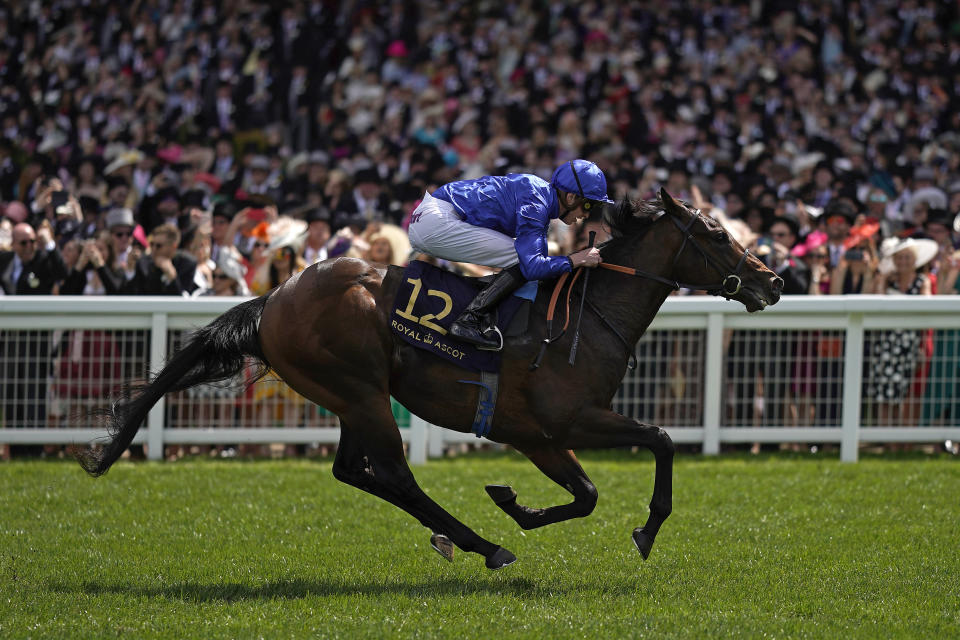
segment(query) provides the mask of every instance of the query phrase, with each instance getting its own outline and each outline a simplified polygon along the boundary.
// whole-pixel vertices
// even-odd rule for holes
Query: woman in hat
[[[895,329],[880,332],[871,347],[871,355],[867,381],[867,397],[875,403],[877,424],[884,425],[911,423],[916,414],[912,404],[903,403],[908,394],[918,362],[922,345],[922,333],[915,330]],[[881,261],[874,291],[879,294],[898,295],[931,295],[931,282],[929,277],[920,270],[936,256],[938,248],[933,240],[908,238],[903,239],[889,238],[881,246]]]

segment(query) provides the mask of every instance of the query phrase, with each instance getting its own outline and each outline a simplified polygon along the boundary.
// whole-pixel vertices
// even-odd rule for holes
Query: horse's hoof
[[[637,528],[633,530],[632,538],[637,548],[644,560],[648,558],[654,542],[654,539],[643,531],[642,528]]]
[[[498,505],[515,501],[517,497],[517,493],[510,486],[502,485],[491,485],[485,485],[485,490],[493,501]]]
[[[432,534],[430,541],[432,548],[448,561],[452,562],[454,557],[455,546],[444,534]]]
[[[486,558],[486,567],[493,570],[499,569],[509,565],[516,561],[516,556],[505,548],[499,547],[495,553]]]

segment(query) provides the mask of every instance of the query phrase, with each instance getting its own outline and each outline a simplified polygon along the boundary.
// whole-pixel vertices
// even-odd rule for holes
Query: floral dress
[[[867,388],[867,397],[877,402],[898,402],[906,396],[917,365],[922,341],[921,331],[897,329],[883,331],[879,333],[871,348],[871,358]],[[918,273],[905,295],[919,295],[924,282],[923,276]],[[891,287],[887,289],[887,294],[902,294],[898,289]]]

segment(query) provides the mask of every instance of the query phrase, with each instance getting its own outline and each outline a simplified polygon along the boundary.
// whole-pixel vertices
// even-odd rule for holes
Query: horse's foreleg
[[[388,404],[383,407],[376,407],[368,400],[362,408],[342,416],[342,439],[347,445],[342,458],[339,450],[334,472],[339,479],[388,501],[407,512],[436,534],[441,534],[465,551],[472,551],[485,556],[487,568],[497,569],[513,562],[516,558],[512,553],[484,539],[451,515],[424,493],[417,483],[404,457],[401,438]]]
[[[608,448],[630,446],[641,446],[650,449],[655,458],[655,477],[653,494],[649,507],[649,516],[645,525],[633,531],[634,542],[644,559],[648,557],[656,536],[662,524],[672,511],[672,467],[675,448],[667,432],[659,427],[642,423],[609,411],[596,410],[583,416],[570,431],[563,445],[572,449],[589,448]]]
[[[511,487],[502,485],[487,485],[486,490],[495,503],[524,529],[531,529],[578,517],[585,517],[593,511],[598,497],[597,490],[583,470],[572,451],[551,447],[520,449],[544,474],[573,495],[574,499],[572,503],[544,508],[530,508],[516,503],[517,494]]]

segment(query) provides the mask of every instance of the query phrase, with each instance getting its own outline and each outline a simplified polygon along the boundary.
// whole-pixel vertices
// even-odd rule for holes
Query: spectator
[[[246,270],[238,253],[234,250],[224,250],[216,261],[216,265],[212,275],[212,287],[198,293],[199,296],[246,296],[250,294],[244,278]]]
[[[115,295],[121,293],[126,280],[123,272],[112,270],[109,265],[116,263],[111,241],[112,237],[109,231],[105,231],[97,238],[83,241],[75,240],[68,244],[76,246],[77,255],[60,290],[61,295]]]
[[[314,207],[307,211],[305,218],[308,225],[306,238],[303,244],[300,256],[307,265],[322,261],[329,257],[327,246],[331,239],[331,228],[329,212],[319,207]]]
[[[785,281],[782,293],[788,295],[807,294],[809,289],[809,268],[800,260],[795,258],[790,252],[798,242],[799,228],[797,224],[793,219],[781,216],[773,219],[769,226],[768,235],[773,241],[767,265]]]
[[[177,227],[170,224],[164,224],[157,227],[150,236],[149,245],[150,252],[137,261],[133,277],[128,281],[124,292],[133,295],[187,295],[195,289],[194,274],[196,267],[196,259],[187,252],[178,250],[181,235]]]
[[[12,251],[0,251],[0,285],[6,295],[43,295],[51,293],[55,285],[67,275],[66,266],[61,255],[54,242],[48,226],[42,226],[38,233],[27,223],[17,223],[12,230]]]
[[[887,426],[895,424],[915,424],[915,416],[911,406],[905,402],[921,352],[921,333],[915,330],[898,329],[881,332],[873,342],[867,381],[867,397],[876,403],[876,423]],[[877,279],[874,292],[879,294],[932,295],[930,278],[919,270],[935,257],[938,251],[937,244],[933,240],[908,238],[900,240],[891,238],[885,241],[881,248],[880,275]]]
[[[132,211],[126,208],[115,208],[107,213],[104,221],[111,236],[111,249],[112,261],[107,262],[113,272],[124,274],[124,280],[128,280],[133,277],[136,264],[142,253],[141,247],[134,243],[134,217]]]

